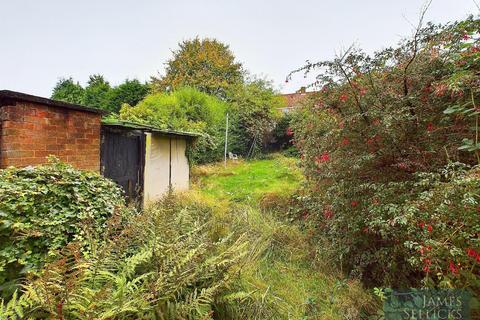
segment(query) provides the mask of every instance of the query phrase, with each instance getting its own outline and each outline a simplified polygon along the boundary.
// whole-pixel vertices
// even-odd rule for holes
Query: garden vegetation
[[[0,319],[356,319],[374,315],[379,306],[363,287],[409,287],[468,288],[477,302],[480,295],[480,171],[479,110],[480,86],[480,20],[472,18],[444,25],[419,24],[412,38],[402,41],[398,46],[368,55],[353,46],[331,61],[310,62],[295,72],[317,72],[316,93],[293,115],[280,119],[275,110],[283,105],[269,81],[248,78],[226,45],[210,39],[184,41],[167,66],[166,74],[152,80],[149,94],[115,100],[114,117],[170,129],[201,132],[202,137],[191,153],[195,163],[209,163],[222,158],[225,113],[231,114],[232,151],[251,156],[253,150],[264,151],[267,137],[273,131],[282,146],[295,145],[303,175],[296,170],[297,161],[280,156],[245,163],[240,161],[225,170],[219,165],[195,166],[196,190],[187,194],[170,196],[141,212],[126,207],[117,186],[94,173],[82,172],[55,161],[35,168],[0,170],[0,278],[3,282]],[[73,102],[106,105],[110,85],[98,77],[91,77],[88,90],[67,79],[55,91]]]
[[[283,221],[281,215],[264,207],[261,211],[257,204],[267,191],[284,195],[289,194],[300,184],[302,177],[295,165],[295,160],[278,157],[270,160],[260,160],[224,169],[220,166],[196,167],[196,189],[186,194],[171,195],[140,213],[120,206],[109,217],[101,230],[82,220],[81,238],[76,237],[58,249],[50,251],[50,256],[35,272],[31,271],[22,279],[17,291],[0,305],[0,319],[212,319],[300,319],[304,317],[318,319],[354,319],[375,311],[376,304],[358,281],[344,279],[328,265],[310,242],[310,237],[295,226]],[[238,182],[242,188],[231,187]]]
[[[278,94],[270,81],[251,76],[245,71],[228,46],[214,39],[203,39],[196,38],[179,43],[179,49],[173,52],[173,57],[167,61],[165,73],[152,77],[149,83],[143,84],[136,80],[127,80],[114,88],[100,75],[91,75],[85,88],[71,79],[61,79],[53,90],[52,98],[72,103],[82,104],[106,110],[110,112],[106,120],[124,120],[151,125],[160,128],[195,132],[202,134],[195,145],[189,147],[192,163],[211,163],[222,159],[225,137],[226,114],[229,114],[229,128],[230,134],[228,151],[243,156],[250,157],[260,155],[267,151],[271,134],[280,118],[278,109],[284,106],[285,102]]]
[[[96,74],[90,76],[86,86],[84,89],[77,81],[76,84],[72,78],[63,78],[59,80],[53,90],[51,97],[52,99],[59,100],[75,104],[84,105],[101,109],[114,113],[118,113],[122,105],[125,103],[132,105],[136,104],[146,96],[148,92],[148,85],[135,79],[131,80],[127,79],[119,85],[112,87],[108,81],[101,75]]]
[[[418,29],[412,39],[405,40],[396,47],[383,50],[370,56],[352,47],[334,60],[311,63],[297,71],[318,72],[316,86],[320,88],[316,96],[293,116],[291,127],[294,142],[301,154],[301,163],[309,186],[297,197],[296,217],[306,224],[315,226],[319,241],[324,248],[330,248],[331,256],[345,272],[364,281],[367,286],[468,288],[479,298],[480,246],[479,240],[480,222],[480,178],[478,174],[479,154],[479,84],[480,58],[479,35],[480,21],[472,17],[466,20],[441,26],[430,24]]]
[[[120,188],[111,181],[106,179],[95,173],[77,170],[52,158],[48,164],[35,167],[17,168],[12,167],[0,171],[0,284],[0,293],[2,297],[7,297],[12,294],[19,284],[28,274],[37,272],[56,252],[72,241],[77,241],[80,245],[84,244],[86,233],[85,226],[96,232],[101,232],[104,228],[107,219],[117,210],[121,210],[124,206],[124,202]]]
[[[225,138],[225,117],[228,107],[226,103],[215,97],[191,88],[186,87],[170,93],[158,93],[149,95],[143,100],[135,106],[124,104],[120,111],[119,119],[124,120],[151,125],[160,128],[195,132],[201,134],[194,146],[189,146],[190,161],[194,163],[201,163],[217,161],[223,156],[223,149]]]

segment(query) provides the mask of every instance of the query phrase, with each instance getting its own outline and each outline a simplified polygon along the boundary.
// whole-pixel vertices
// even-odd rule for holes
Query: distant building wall
[[[100,167],[100,127],[101,115],[96,113],[73,110],[27,102],[17,102],[12,105],[5,105],[0,107],[0,168],[11,166],[19,167],[46,163],[46,156],[53,155],[77,168],[98,171]]]

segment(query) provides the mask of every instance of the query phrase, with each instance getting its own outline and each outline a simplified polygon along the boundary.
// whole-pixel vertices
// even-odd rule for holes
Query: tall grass
[[[235,232],[245,233],[254,246],[254,254],[242,268],[239,275],[230,286],[231,293],[215,304],[215,313],[218,319],[358,319],[375,312],[378,306],[370,294],[363,289],[359,281],[344,279],[341,273],[324,260],[324,256],[311,241],[309,230],[302,230],[282,219],[282,204],[288,205],[288,197],[301,183],[303,178],[295,164],[296,160],[276,155],[272,159],[234,162],[223,168],[221,164],[198,167],[194,169],[195,191],[189,194],[202,202],[216,206],[217,227],[224,233]],[[266,206],[269,198],[273,204]]]
[[[60,252],[55,262],[47,264],[38,275],[33,276],[23,287],[21,296],[16,295],[12,301],[2,304],[0,311],[0,319],[123,319],[213,319],[213,303],[223,295],[251,253],[246,235],[229,230],[228,234],[220,235],[213,231],[212,208],[200,202],[191,200],[185,197],[170,196],[140,214],[112,217],[104,234],[92,234],[86,242],[89,246],[81,248],[77,243],[71,243]]]
[[[205,172],[201,178],[197,177],[198,186],[189,192],[169,196],[139,214],[116,215],[110,219],[104,234],[88,233],[87,248],[72,243],[59,252],[55,262],[46,265],[40,273],[31,277],[11,301],[0,304],[0,319],[169,319],[358,319],[375,311],[376,304],[358,281],[345,279],[323,259],[324,255],[312,245],[309,230],[301,230],[296,226],[279,219],[279,208],[260,210],[258,203],[264,192],[275,193],[279,198],[286,195],[302,181],[295,169],[293,159],[278,158],[240,163],[227,169],[197,168],[197,172]],[[211,185],[224,186],[212,193]],[[234,174],[223,174],[230,171]]]

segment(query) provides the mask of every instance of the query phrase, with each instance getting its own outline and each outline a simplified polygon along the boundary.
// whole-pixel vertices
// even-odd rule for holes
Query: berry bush
[[[295,72],[317,72],[316,82],[312,85],[318,89],[307,105],[296,112],[291,123],[294,142],[300,153],[302,166],[308,180],[306,192],[297,198],[296,217],[317,228],[319,238],[328,242],[332,252],[332,258],[347,272],[362,279],[369,285],[387,285],[399,287],[424,285],[435,286],[467,286],[478,292],[480,218],[478,209],[480,204],[480,182],[477,168],[480,145],[478,138],[480,83],[480,55],[479,36],[480,20],[472,17],[463,21],[442,25],[429,24],[417,30],[413,38],[404,40],[397,46],[369,55],[353,47],[331,61],[311,62]]]

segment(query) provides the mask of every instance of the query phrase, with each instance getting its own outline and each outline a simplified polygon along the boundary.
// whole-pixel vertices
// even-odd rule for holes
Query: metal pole
[[[228,137],[228,129],[229,121],[228,114],[227,112],[226,119],[226,123],[225,138],[225,142],[224,159],[224,165],[226,169],[227,163],[227,155]]]

